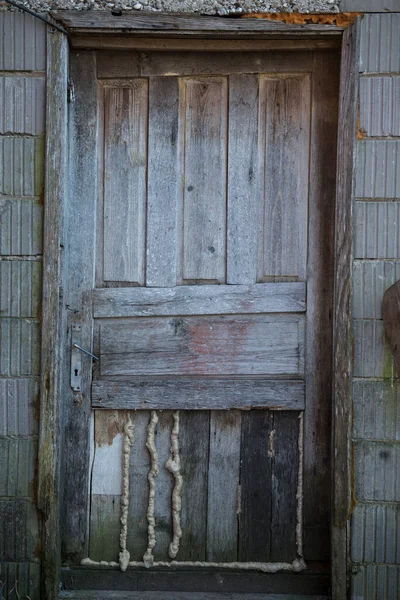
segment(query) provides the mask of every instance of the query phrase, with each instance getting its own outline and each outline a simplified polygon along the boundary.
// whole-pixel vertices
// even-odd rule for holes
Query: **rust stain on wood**
[[[95,424],[95,440],[96,446],[112,445],[115,437],[119,434],[123,434],[125,425],[127,418],[125,411],[96,411]]]
[[[247,13],[240,18],[255,18],[281,22],[286,24],[303,25],[317,24],[324,25],[333,25],[339,27],[347,27],[354,23],[358,16],[363,16],[363,13],[350,12],[336,13],[325,13],[307,14],[296,12],[289,13],[283,12],[279,12],[275,13]]]
[[[365,130],[362,127],[361,129],[360,120],[360,106],[358,103],[358,109],[357,128],[357,139],[360,140],[364,139],[366,134]]]

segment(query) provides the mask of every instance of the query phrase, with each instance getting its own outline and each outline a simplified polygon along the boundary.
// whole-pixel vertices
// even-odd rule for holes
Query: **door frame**
[[[42,595],[47,600],[58,599],[61,563],[60,520],[62,496],[61,466],[63,439],[62,423],[63,367],[67,342],[66,331],[66,312],[63,297],[65,288],[67,259],[64,247],[64,216],[68,202],[68,98],[74,94],[68,82],[69,43],[73,48],[98,49],[132,49],[141,44],[149,48],[149,44],[162,49],[167,44],[176,49],[192,48],[195,39],[199,48],[212,49],[217,43],[229,50],[235,47],[243,35],[242,44],[258,43],[265,49],[297,49],[332,45],[333,37],[340,42],[341,56],[337,151],[333,330],[332,459],[331,583],[333,600],[344,600],[349,597],[351,578],[349,549],[350,535],[350,518],[354,501],[351,441],[352,415],[352,328],[351,305],[352,238],[352,202],[354,191],[358,97],[360,16],[338,27],[339,19],[325,19],[329,23],[296,25],[270,20],[267,15],[257,15],[264,18],[225,19],[218,17],[149,14],[112,16],[108,12],[61,12],[55,14],[70,34],[69,38],[56,29],[47,28],[47,65],[46,158],[45,171],[42,334],[39,452],[38,505],[42,513],[43,532],[42,543]]]

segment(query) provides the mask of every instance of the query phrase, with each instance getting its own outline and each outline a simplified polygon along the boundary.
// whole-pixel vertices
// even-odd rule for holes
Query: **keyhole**
[[[78,369],[75,369],[74,372],[76,378],[78,375]]]

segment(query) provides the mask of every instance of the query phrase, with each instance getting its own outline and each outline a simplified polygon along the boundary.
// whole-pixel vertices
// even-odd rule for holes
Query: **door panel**
[[[91,103],[89,121],[95,123],[96,201],[92,211],[98,225],[90,259],[97,269],[94,282],[82,281],[85,315],[78,310],[69,321],[82,323],[86,340],[93,328],[93,350],[100,362],[84,374],[82,388],[90,391],[93,436],[90,441],[92,459],[87,458],[86,519],[81,491],[77,491],[81,517],[79,542],[66,524],[65,546],[82,547],[74,560],[93,565],[118,565],[120,548],[128,550],[132,568],[176,561],[191,568],[217,564],[236,569],[301,570],[308,559],[323,561],[329,558],[329,485],[332,239],[335,162],[333,156],[336,140],[326,136],[335,126],[337,56],[331,52],[305,52],[213,53],[192,52],[84,53],[97,87],[97,107]],[[84,225],[79,233],[70,228],[70,246],[76,246],[84,232]],[[79,414],[68,412],[69,431],[74,432]],[[82,154],[83,128],[74,133],[80,144]],[[67,514],[74,507],[70,493],[65,508]],[[331,65],[331,82],[324,73],[324,64]],[[85,205],[84,184],[80,183],[81,202]],[[69,463],[67,481],[73,481],[73,470]],[[88,453],[80,434],[81,451]]]

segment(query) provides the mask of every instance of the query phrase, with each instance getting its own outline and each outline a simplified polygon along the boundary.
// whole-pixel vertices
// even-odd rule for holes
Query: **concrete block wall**
[[[384,339],[381,306],[384,291],[400,277],[400,13],[387,14],[366,14],[362,22],[360,73],[360,113],[357,149],[356,197],[354,207],[354,270],[353,275],[354,343],[354,374],[353,391],[354,417],[353,440],[355,476],[355,499],[357,503],[352,518],[351,550],[353,563],[353,600],[394,600],[400,598],[400,384],[390,351]]]
[[[41,263],[44,161],[45,109],[45,48],[46,32],[44,24],[28,15],[15,12],[0,12],[0,598],[24,598],[39,599],[40,567],[40,522],[35,500],[36,491],[40,349]]]

